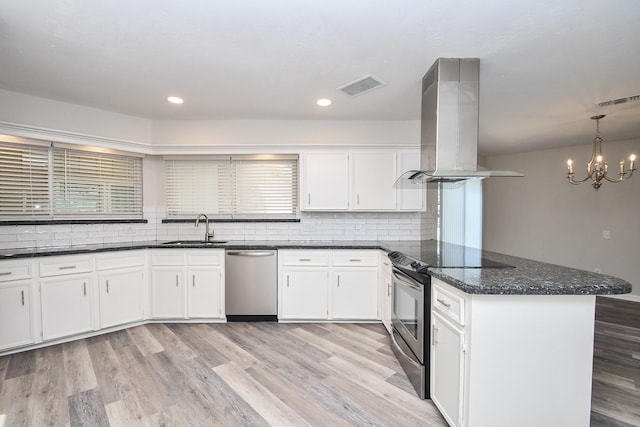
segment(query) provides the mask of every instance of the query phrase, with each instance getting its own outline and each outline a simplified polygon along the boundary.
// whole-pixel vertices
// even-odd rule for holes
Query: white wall
[[[129,116],[108,111],[17,93],[4,90],[0,90],[0,122],[50,129],[66,132],[136,143],[143,147],[151,144],[151,120]],[[24,134],[24,129],[17,127],[13,133],[19,136],[38,136]]]
[[[493,178],[484,180],[484,249],[586,270],[600,269],[602,273],[619,277],[633,284],[633,293],[640,296],[640,173],[636,173],[629,181],[620,183],[604,183],[598,192],[587,183],[577,186],[570,185],[567,180],[566,159],[573,158],[576,178],[585,177],[586,163],[591,155],[592,146],[588,143],[583,145],[516,154],[485,157],[488,168],[495,170],[514,170],[525,174],[525,178]],[[611,142],[605,140],[603,147],[604,155],[615,175],[619,160],[627,159],[631,151],[640,156],[640,140]],[[610,239],[603,238],[603,230],[610,231]]]
[[[209,120],[155,120],[153,124],[153,143],[156,151],[161,151],[166,147],[194,146],[199,147],[223,147],[232,151],[238,147],[259,147],[279,150],[283,147],[334,146],[395,146],[418,147],[420,143],[420,120],[357,121],[353,120],[228,120],[221,121]]]

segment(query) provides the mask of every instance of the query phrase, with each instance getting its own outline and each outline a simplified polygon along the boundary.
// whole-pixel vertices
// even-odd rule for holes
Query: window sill
[[[113,224],[142,223],[148,223],[148,219],[94,219],[96,220],[88,219],[69,219],[67,220],[0,220],[0,226],[30,225],[55,225],[78,224]]]
[[[268,222],[273,223],[299,223],[300,219],[293,218],[289,219],[267,219],[263,218],[253,219],[249,219],[245,218],[241,219],[225,219],[209,218],[209,223],[264,223]],[[163,224],[170,223],[193,223],[196,219],[163,219],[162,222]]]

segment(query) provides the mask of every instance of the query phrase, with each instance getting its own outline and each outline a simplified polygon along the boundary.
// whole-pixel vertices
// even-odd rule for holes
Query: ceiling
[[[595,113],[607,114],[600,127],[605,140],[640,138],[640,101],[599,108],[597,102],[640,94],[640,1],[636,0],[500,0],[484,1],[386,0],[246,0],[230,1],[208,0],[120,0],[98,1],[68,0],[3,0],[0,4],[0,88],[157,120],[190,119],[413,120],[419,118],[421,77],[438,57],[480,57],[480,150],[485,153],[512,152],[591,142],[595,125],[588,118]],[[371,73],[388,83],[384,86],[353,98],[335,89]],[[170,94],[185,98],[185,104],[176,107],[165,101]],[[314,103],[320,97],[332,98],[334,104],[323,109]]]

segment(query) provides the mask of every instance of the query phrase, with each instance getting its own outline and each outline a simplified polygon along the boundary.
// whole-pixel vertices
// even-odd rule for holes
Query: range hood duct
[[[421,153],[421,163],[420,170],[413,170],[403,173],[394,186],[402,188],[413,188],[422,183],[445,183],[462,185],[466,180],[493,177],[523,177],[520,173],[509,171],[500,171],[478,170],[477,155],[479,111],[479,58],[439,58],[432,66],[422,79]]]

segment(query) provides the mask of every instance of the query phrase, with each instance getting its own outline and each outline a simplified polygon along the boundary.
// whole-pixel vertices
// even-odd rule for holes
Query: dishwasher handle
[[[227,250],[226,254],[232,256],[239,256],[260,257],[273,256],[275,255],[275,251],[255,251],[247,250],[231,251]]]

